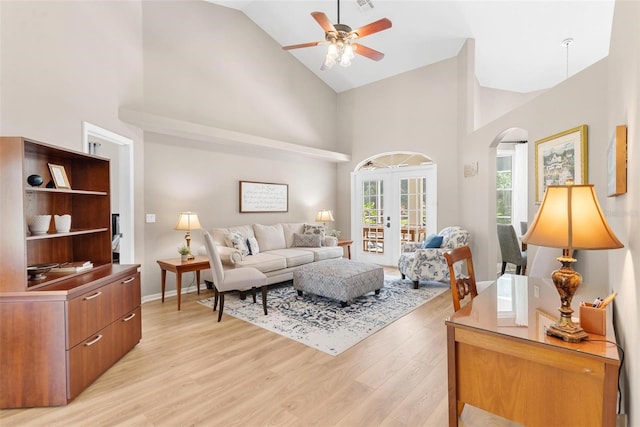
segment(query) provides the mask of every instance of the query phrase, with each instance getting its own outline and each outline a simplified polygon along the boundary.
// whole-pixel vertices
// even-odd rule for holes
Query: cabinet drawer
[[[113,353],[114,345],[117,339],[117,334],[115,330],[115,322],[108,326],[79,344],[67,351],[68,375],[68,400],[74,399],[79,394],[112,365],[114,360]]]
[[[141,306],[141,296],[140,273],[136,271],[135,273],[117,281],[112,284],[113,288],[113,292],[112,297],[114,302],[113,306],[115,311],[112,320],[118,319],[134,310],[137,307]]]
[[[117,340],[114,344],[114,362],[118,360],[134,347],[141,340],[141,307],[138,306],[136,309],[117,320],[114,324],[116,332]]]
[[[141,307],[137,308],[114,322],[67,352],[68,356],[69,387],[68,392],[68,399],[73,399],[116,362],[136,345],[141,340]]]
[[[102,287],[88,292],[69,301],[67,310],[67,323],[68,327],[67,344],[67,349],[71,348],[106,326],[112,322],[115,318],[112,306],[114,287],[119,282],[115,282]]]

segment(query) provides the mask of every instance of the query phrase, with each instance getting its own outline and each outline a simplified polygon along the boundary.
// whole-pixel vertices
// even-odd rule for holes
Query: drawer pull
[[[90,346],[96,343],[100,340],[102,339],[103,335],[101,334],[97,336],[97,337],[90,341],[85,343],[85,346],[89,347]]]
[[[103,292],[99,291],[94,294],[86,297],[83,299],[86,301],[93,299],[101,295],[102,293]]]
[[[135,277],[131,277],[121,282],[121,284],[126,284],[130,283],[135,280]]]
[[[131,313],[131,314],[122,320],[125,322],[127,322],[135,317],[136,315],[135,313]]]

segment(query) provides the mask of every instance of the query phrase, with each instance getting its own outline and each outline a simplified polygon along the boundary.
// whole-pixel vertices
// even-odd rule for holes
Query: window
[[[512,197],[513,191],[512,186],[513,180],[512,176],[513,156],[510,154],[504,154],[498,153],[496,169],[497,173],[496,178],[496,218],[498,224],[512,224]]]

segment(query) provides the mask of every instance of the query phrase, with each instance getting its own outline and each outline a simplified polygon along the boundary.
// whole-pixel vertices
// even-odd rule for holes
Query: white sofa
[[[323,227],[301,223],[280,223],[271,225],[255,224],[221,228],[212,228],[210,232],[216,244],[225,269],[232,269],[238,267],[254,267],[267,276],[267,285],[293,279],[293,271],[303,265],[328,259],[339,258],[343,257],[343,248],[338,246],[336,237],[326,236],[322,233]],[[243,254],[241,250],[230,243],[229,238],[235,233],[239,234],[245,242],[255,238],[258,248],[258,254]],[[203,274],[204,280],[211,281],[211,270],[206,270]],[[305,234],[305,226],[308,234],[316,234],[317,236],[300,236]],[[206,251],[203,246],[199,252],[206,256]]]

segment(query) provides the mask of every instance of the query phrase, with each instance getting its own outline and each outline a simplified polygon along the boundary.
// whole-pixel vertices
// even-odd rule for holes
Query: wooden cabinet
[[[0,408],[65,405],[139,342],[141,333],[139,265],[113,265],[111,261],[111,222],[109,184],[109,160],[18,137],[1,137],[0,142],[0,209],[0,255],[4,261],[0,275]],[[53,215],[70,214],[72,218],[71,231],[56,233],[53,218],[46,234],[30,235],[27,223],[30,215]],[[81,272],[65,273],[46,272],[41,279],[28,278],[27,267],[37,264],[73,262],[90,260],[95,267]],[[45,185],[51,180],[49,164],[63,166],[71,188],[57,188]],[[41,187],[31,187],[26,179],[35,173],[45,179]]]

